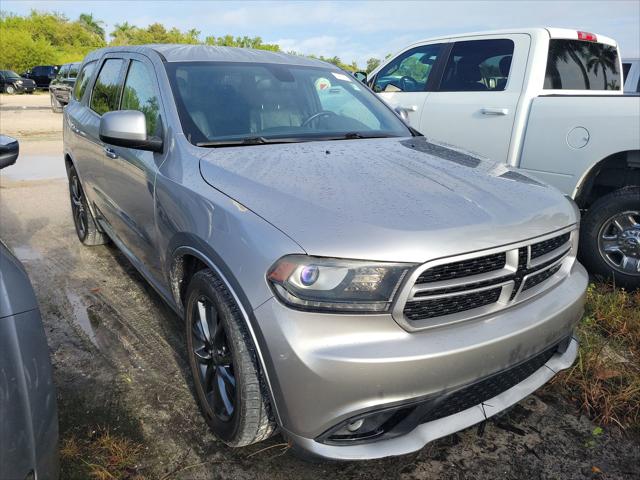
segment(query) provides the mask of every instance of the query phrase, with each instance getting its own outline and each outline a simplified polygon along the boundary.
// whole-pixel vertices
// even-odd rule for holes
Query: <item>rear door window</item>
[[[417,47],[402,54],[381,69],[376,76],[373,87],[373,90],[377,92],[389,91],[414,92],[425,91],[427,84],[439,55],[443,48],[443,44],[434,44]]]
[[[122,88],[122,71],[124,64],[124,59],[111,59],[105,61],[99,73],[93,88],[90,106],[93,111],[100,115],[118,109],[118,105]]]
[[[621,86],[621,78],[617,48],[609,45],[588,41],[561,39],[550,39],[544,86],[545,89],[592,90],[619,90]]]
[[[447,92],[490,91],[503,91],[506,87],[510,71],[514,48],[514,41],[507,39],[493,39],[489,40],[476,40],[456,42],[452,49],[447,62],[439,90]]]
[[[92,75],[95,70],[97,62],[95,61],[85,64],[80,73],[76,81],[74,89],[73,95],[76,100],[81,100],[88,85],[88,83]]]

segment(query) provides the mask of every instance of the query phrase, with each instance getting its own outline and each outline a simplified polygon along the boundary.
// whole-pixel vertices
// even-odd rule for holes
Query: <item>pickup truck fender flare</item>
[[[605,163],[610,162],[610,165],[614,165],[615,163],[624,162],[624,167],[627,168],[635,167],[640,169],[640,150],[628,150],[613,153],[597,161],[587,169],[583,173],[570,196],[580,205],[580,200],[584,199],[584,195],[590,191],[594,180],[600,172]]]

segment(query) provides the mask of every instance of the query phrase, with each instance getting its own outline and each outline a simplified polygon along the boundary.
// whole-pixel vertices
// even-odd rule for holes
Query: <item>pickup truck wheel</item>
[[[249,445],[269,438],[276,428],[270,414],[270,402],[258,366],[253,343],[244,325],[242,316],[235,301],[225,286],[212,271],[204,269],[195,274],[189,284],[186,297],[185,317],[187,348],[198,404],[208,424],[217,437],[230,446],[237,447]]]
[[[640,187],[626,187],[598,199],[589,209],[583,218],[579,252],[581,260],[592,273],[608,278],[613,278],[617,285],[631,290],[640,287]]]
[[[75,168],[72,165],[68,170],[69,188],[72,213],[75,227],[78,238],[83,244],[88,246],[101,245],[108,242],[108,237],[98,229],[96,222],[88,206],[87,200]]]
[[[63,107],[61,103],[59,102],[53,93],[50,93],[50,96],[51,108],[54,113],[60,113],[63,111]]]

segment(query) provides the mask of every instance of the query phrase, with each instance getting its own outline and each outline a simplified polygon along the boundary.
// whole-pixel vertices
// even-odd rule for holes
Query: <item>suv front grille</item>
[[[506,258],[506,254],[502,252],[496,254],[485,256],[463,261],[438,266],[425,271],[416,279],[416,284],[428,283],[459,278],[499,270],[505,266]]]
[[[408,303],[404,310],[405,316],[410,320],[417,320],[430,318],[457,313],[477,308],[494,303],[498,300],[502,289],[500,287],[487,291],[485,290],[473,293],[469,293],[441,298],[431,299],[425,301]]]
[[[571,231],[545,240],[487,255],[483,255],[428,267],[419,273],[411,288],[401,314],[408,323],[417,322],[416,327],[426,327],[458,321],[489,313],[517,302],[541,290],[533,287],[541,286],[556,275],[561,269],[571,249]]]

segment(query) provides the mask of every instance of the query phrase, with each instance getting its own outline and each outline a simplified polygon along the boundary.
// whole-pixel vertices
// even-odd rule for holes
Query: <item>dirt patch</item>
[[[141,447],[134,473],[142,478],[187,479],[360,479],[561,478],[565,479],[596,478],[624,479],[640,477],[640,443],[612,426],[601,431],[557,393],[529,397],[502,416],[433,443],[414,455],[359,463],[306,463],[292,455],[278,435],[266,442],[241,449],[228,448],[212,436],[201,417],[192,393],[181,322],[114,246],[84,248],[75,237],[65,180],[4,182],[0,186],[0,236],[23,259],[37,293],[53,359],[59,404],[62,441],[87,438],[88,432],[106,431]],[[62,479],[86,478],[86,470],[78,469],[77,461],[64,457]]]

